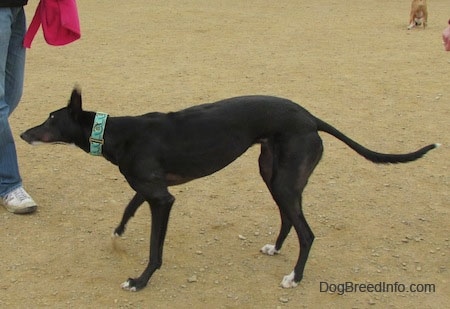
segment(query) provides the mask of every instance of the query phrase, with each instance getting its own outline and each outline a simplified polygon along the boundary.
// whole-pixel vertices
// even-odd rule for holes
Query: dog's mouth
[[[48,144],[55,145],[75,145],[73,144],[60,141],[48,142],[47,142],[36,140],[38,141],[27,141],[30,145],[34,146],[43,145],[50,145]]]
[[[54,141],[56,142],[51,142],[46,144],[59,145],[75,145],[71,143],[68,143],[60,141]]]
[[[53,135],[51,134],[43,134],[40,136],[36,136],[36,135],[29,132],[25,132],[20,135],[20,137],[30,145],[52,144],[68,144],[68,143],[55,139]]]
[[[35,146],[45,144],[44,142],[38,141],[27,141],[27,143],[33,146]]]

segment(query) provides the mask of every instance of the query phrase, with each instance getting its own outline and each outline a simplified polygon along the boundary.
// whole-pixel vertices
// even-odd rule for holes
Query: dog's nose
[[[31,143],[30,137],[28,133],[27,135],[27,132],[22,132],[24,133],[20,134],[20,138],[27,142],[27,143]]]

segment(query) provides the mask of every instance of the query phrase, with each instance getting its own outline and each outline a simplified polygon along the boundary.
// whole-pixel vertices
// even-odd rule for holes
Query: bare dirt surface
[[[450,120],[450,53],[444,52],[440,36],[450,16],[448,0],[434,0],[429,3],[429,28],[407,31],[410,1],[328,1],[155,1],[131,0],[126,2],[78,0],[83,39],[65,47],[48,47],[39,33],[28,53],[25,92],[21,104],[11,118],[25,187],[39,204],[38,213],[19,217],[0,208],[0,307],[5,308],[318,308],[440,308],[447,307],[450,300],[450,194]],[[304,210],[316,237],[302,283],[295,289],[283,289],[278,285],[283,276],[291,272],[298,255],[298,241],[292,232],[279,255],[272,257],[261,255],[258,250],[265,244],[274,242],[279,228],[278,211],[259,176],[257,165],[258,147],[254,147],[226,169],[212,176],[170,189],[177,199],[169,224],[163,267],[155,273],[146,289],[135,293],[120,290],[120,283],[129,277],[139,275],[147,263],[150,225],[148,207],[142,207],[131,221],[124,237],[113,244],[110,235],[133,193],[115,166],[103,159],[92,157],[73,147],[60,145],[31,147],[18,138],[22,131],[43,121],[49,112],[65,105],[75,83],[82,87],[85,108],[117,115],[135,115],[153,111],[173,111],[197,104],[243,94],[268,94],[290,98],[368,147],[382,152],[408,152],[430,143],[438,142],[444,145],[417,162],[394,166],[377,166],[361,158],[339,141],[323,133],[325,153],[304,194]],[[357,284],[397,283],[397,290],[337,293],[322,292],[325,282],[329,285],[350,282]],[[410,284],[433,284],[435,292],[422,293],[411,291]],[[37,1],[31,1],[26,10],[30,21]]]

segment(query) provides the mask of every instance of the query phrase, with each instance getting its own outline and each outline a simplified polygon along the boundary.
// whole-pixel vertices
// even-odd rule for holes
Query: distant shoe
[[[0,198],[0,203],[10,212],[17,214],[23,214],[30,213],[34,212],[37,208],[36,204],[29,194],[22,188],[24,187],[19,187],[1,199]]]

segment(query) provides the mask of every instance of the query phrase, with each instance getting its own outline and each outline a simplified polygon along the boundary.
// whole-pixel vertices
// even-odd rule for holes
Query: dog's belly
[[[164,158],[163,166],[166,173],[166,179],[169,185],[175,185],[187,182],[194,179],[210,175],[224,168],[241,156],[253,143],[251,139],[237,141],[230,138],[226,138],[219,143],[201,143],[196,145],[196,147],[189,147],[182,149],[173,149]]]
[[[171,186],[179,185],[190,181],[194,179],[185,177],[176,174],[168,173],[166,175],[166,180],[168,185]]]

